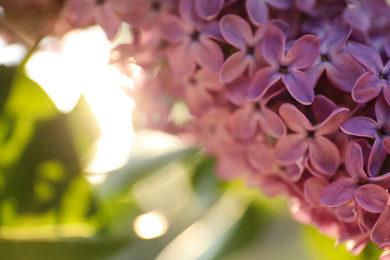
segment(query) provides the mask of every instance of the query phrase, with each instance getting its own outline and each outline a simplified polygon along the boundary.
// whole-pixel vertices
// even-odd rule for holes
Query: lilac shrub
[[[125,74],[131,57],[143,68],[143,77],[130,95],[137,101],[133,120],[136,126],[158,129],[181,136],[201,146],[205,151],[217,158],[216,174],[223,179],[242,178],[251,187],[259,187],[267,196],[286,195],[294,218],[303,223],[314,225],[322,232],[336,238],[338,243],[347,242],[352,253],[359,254],[371,240],[384,250],[381,260],[390,259],[390,194],[390,60],[390,9],[385,0],[148,0],[128,0],[76,1],[66,1],[60,17],[75,27],[99,24],[106,31],[108,39],[114,39],[121,22],[129,23],[134,39],[132,43],[116,46],[112,62]],[[177,104],[186,104],[190,114],[186,121],[178,123],[171,116]]]

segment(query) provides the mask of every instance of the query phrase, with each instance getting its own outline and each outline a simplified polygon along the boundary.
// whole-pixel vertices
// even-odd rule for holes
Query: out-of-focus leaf
[[[13,82],[16,72],[16,68],[12,67],[8,67],[1,65],[0,66],[0,80],[1,78],[0,85],[0,112],[1,112],[5,103],[7,99]]]
[[[307,246],[307,251],[317,260],[363,260],[365,259],[362,255],[356,256],[353,255],[347,251],[344,244],[335,247],[335,240],[331,238],[325,236],[319,233],[318,230],[313,227],[309,226],[302,227],[303,238],[305,242],[305,246]]]
[[[1,70],[8,70],[7,74],[12,74],[12,79],[9,79],[10,75],[6,80],[10,85],[4,87],[4,92],[9,94],[1,97],[6,99],[0,101],[0,105],[3,107],[0,119],[0,167],[7,167],[16,162],[21,155],[26,145],[32,137],[36,122],[40,120],[46,120],[51,118],[58,114],[58,112],[54,104],[51,100],[41,88],[41,87],[24,75],[20,69],[13,68],[3,69]]]
[[[92,151],[92,147],[97,138],[101,135],[101,132],[96,119],[91,110],[87,102],[83,96],[81,96],[78,102],[73,110],[68,114],[67,113],[67,118],[76,149],[80,161],[83,166],[86,166],[91,156]]]
[[[122,240],[116,241],[96,241],[90,240],[79,239],[75,240],[68,240],[56,242],[34,241],[14,241],[0,240],[0,245],[1,259],[8,260],[47,260],[51,259],[56,260],[104,260],[106,259],[124,246],[126,241]]]
[[[7,101],[4,108],[7,114],[11,116],[24,118],[26,120],[41,120],[48,119],[59,113],[51,99],[47,95],[42,88],[29,78],[25,75],[18,71],[17,75],[15,75],[11,90]]]
[[[123,194],[123,193],[128,191],[131,186],[138,180],[153,173],[153,172],[174,161],[183,160],[189,158],[195,154],[199,149],[192,147],[153,158],[143,159],[145,158],[134,158],[129,161],[123,168],[110,172],[106,180],[102,185],[98,187],[98,193],[105,197],[113,195]]]
[[[62,197],[71,179],[80,174],[81,169],[77,154],[74,147],[73,140],[69,132],[65,115],[62,114],[47,121],[41,122],[37,125],[34,136],[24,150],[17,164],[6,170],[8,182],[6,186],[5,197],[12,197],[16,199],[19,212],[40,212],[45,211],[52,207],[59,207]],[[45,163],[56,163],[56,168],[51,167],[49,170],[54,170],[58,172],[47,173],[47,167],[45,168]],[[52,175],[61,175],[56,177]]]

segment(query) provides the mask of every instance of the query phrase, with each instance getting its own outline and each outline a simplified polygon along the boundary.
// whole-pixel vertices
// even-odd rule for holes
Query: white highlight
[[[54,49],[58,52],[40,51],[33,55],[27,65],[27,71],[30,77],[41,85],[52,99],[60,111],[65,112],[71,111],[83,93],[101,129],[102,135],[97,144],[97,154],[86,170],[95,173],[100,173],[116,169],[124,165],[128,157],[134,135],[131,120],[131,113],[133,106],[133,101],[125,95],[121,87],[131,87],[132,80],[123,76],[115,67],[108,64],[111,46],[104,33],[98,26],[85,30],[76,30],[71,32],[64,37],[61,43],[54,44]],[[53,44],[48,44],[49,48],[53,49]]]
[[[166,218],[162,215],[159,213],[155,212],[152,212],[138,216],[134,221],[134,225],[133,226],[136,233],[140,238],[147,239],[152,239],[161,236],[166,233],[168,227],[168,223]]]

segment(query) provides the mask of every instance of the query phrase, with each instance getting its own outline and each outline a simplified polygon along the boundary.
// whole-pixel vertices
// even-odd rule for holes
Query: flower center
[[[247,46],[246,50],[246,54],[252,55],[254,52],[254,47],[252,46]]]
[[[307,137],[310,138],[314,138],[315,136],[315,131],[308,131],[307,133]]]
[[[385,135],[388,135],[384,128],[383,127],[379,129],[377,129],[377,132],[381,138],[382,137]]]
[[[161,3],[158,1],[153,1],[151,7],[152,10],[155,11],[159,11],[161,7]]]
[[[387,75],[385,74],[379,74],[379,78],[382,79],[387,80]]]
[[[278,72],[285,74],[289,73],[288,72],[288,66],[282,65],[280,65]]]
[[[368,181],[362,178],[360,178],[359,181],[359,185],[363,185],[368,183]]]
[[[326,62],[329,61],[329,58],[327,54],[322,54],[321,56],[321,60],[322,62]]]
[[[199,40],[200,32],[198,31],[194,31],[191,35],[191,40],[194,41],[198,41]]]
[[[96,0],[95,4],[96,2],[96,5],[100,5],[104,4],[105,0]]]

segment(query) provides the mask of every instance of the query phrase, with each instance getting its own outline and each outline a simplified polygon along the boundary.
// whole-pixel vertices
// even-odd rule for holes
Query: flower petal
[[[249,63],[247,59],[245,59],[245,53],[244,51],[240,51],[228,57],[222,66],[220,72],[220,77],[221,81],[225,83],[229,83],[231,82],[243,74],[243,73],[246,69],[248,67]]]
[[[290,0],[267,0],[267,3],[274,7],[274,8],[279,9],[285,9],[291,6],[292,5],[292,1]]]
[[[303,69],[308,67],[314,62],[318,55],[319,51],[320,41],[316,36],[310,35],[305,35],[296,41],[293,46],[287,54],[285,58],[285,62],[292,68],[299,69]]]
[[[320,197],[322,190],[324,190],[329,184],[329,183],[326,179],[320,178],[312,177],[307,180],[306,181],[304,187],[304,195],[306,200],[310,203],[315,206],[319,206],[320,204]]]
[[[275,155],[277,159],[281,162],[285,164],[291,164],[295,163],[298,159],[300,159],[307,149],[309,144],[308,143],[305,139],[305,136],[301,134],[290,134],[280,138],[276,144],[275,149]]]
[[[378,53],[378,52],[373,49],[372,48],[357,42],[350,41],[348,45],[350,53],[351,53],[353,57],[368,68],[369,70],[374,71],[381,71],[383,68],[383,64],[381,58]]]
[[[234,112],[229,120],[229,128],[232,132],[233,136],[238,139],[245,140],[249,139],[250,138],[254,135],[257,129],[257,122],[254,117],[254,112],[252,107],[251,104],[249,104],[239,109]]]
[[[358,62],[349,54],[345,53],[341,53],[334,56],[331,62],[326,68],[326,73],[329,80],[335,87],[345,92],[351,92],[356,81],[364,72],[364,67]]]
[[[387,153],[383,145],[382,138],[379,137],[375,139],[374,143],[368,158],[368,163],[367,167],[368,175],[371,176],[377,176],[377,175],[381,168],[387,156]]]
[[[108,40],[113,40],[117,34],[122,23],[118,16],[110,7],[106,5],[102,5],[101,7],[96,8],[96,21],[103,29],[106,32]]]
[[[161,20],[161,26],[159,27],[161,31],[164,38],[168,41],[172,43],[174,43],[183,40],[187,35],[182,25],[183,21],[177,16],[173,15],[167,15],[169,14],[163,16],[165,17]]]
[[[333,133],[339,131],[340,124],[345,120],[349,112],[349,109],[345,108],[338,108],[332,112],[325,121],[315,127],[315,129],[318,129],[317,134],[321,135],[325,135]]]
[[[317,170],[325,175],[330,176],[334,174],[339,167],[340,159],[340,153],[336,145],[332,142],[326,138],[322,136],[316,136],[313,142],[310,143],[309,148],[309,157],[312,165]]]
[[[372,230],[371,235],[371,239],[374,243],[379,244],[380,244],[385,241],[389,241],[390,239],[390,233],[388,227],[388,226],[390,222],[390,207],[386,207],[385,211],[383,212],[377,221]]]
[[[377,98],[375,106],[375,113],[379,128],[380,127],[384,127],[385,129],[384,128],[385,131],[388,130],[390,134],[390,107],[385,100],[383,95],[381,95]]]
[[[390,197],[389,193],[383,188],[377,185],[373,184],[366,184],[357,189],[355,195],[356,200],[361,207],[366,210],[372,213],[382,213],[385,209]]]
[[[220,22],[220,26],[221,32],[225,40],[237,48],[245,51],[247,45],[251,40],[253,36],[252,31],[248,23],[244,19],[237,15],[229,14],[223,17]]]
[[[196,52],[196,58],[198,62],[203,68],[209,72],[214,73],[218,72],[220,69],[223,63],[223,54],[221,48],[213,41],[204,37],[200,37],[199,42],[195,42],[195,47],[194,51]]]
[[[195,70],[196,66],[196,62],[195,57],[191,50],[190,49],[190,45],[188,41],[184,41],[173,46],[168,51],[168,56],[167,54],[168,61],[175,75],[179,77],[184,77],[188,76]]]
[[[256,72],[249,87],[248,98],[248,99],[253,100],[254,100],[263,96],[266,91],[275,83],[280,79],[280,76],[278,72],[277,74],[276,68],[269,66],[262,68]]]
[[[196,0],[195,3],[195,7],[198,14],[201,18],[206,19],[211,19],[215,17],[219,12],[222,8],[224,4],[224,0]]]
[[[312,125],[309,120],[305,117],[305,115],[298,110],[295,106],[289,103],[285,103],[280,106],[279,110],[279,114],[286,124],[288,128],[297,133],[306,134],[308,130],[309,131],[312,130]]]
[[[377,97],[381,90],[382,90],[383,84],[379,79],[378,74],[377,76],[375,72],[370,71],[366,72],[357,79],[352,90],[352,97],[356,102],[361,103],[365,103]]]
[[[362,150],[360,146],[357,142],[351,141],[347,145],[345,153],[345,166],[350,176],[357,181],[361,179],[366,180],[367,176],[363,168],[364,167],[363,162],[363,155]]]
[[[383,140],[383,144],[384,148],[389,155],[390,153],[390,137],[388,137]]]
[[[293,98],[297,100],[299,102],[304,105],[309,105],[313,102],[314,98],[314,92],[313,87],[308,77],[302,72],[298,70],[295,70],[282,76],[281,78],[284,84],[286,85],[287,89]]]
[[[268,19],[268,7],[265,2],[266,1],[260,0],[246,0],[245,6],[250,19],[252,23],[258,25],[263,23],[267,21]]]
[[[261,106],[261,111],[262,112],[258,113],[259,119],[259,123],[262,130],[267,134],[273,137],[278,138],[286,134],[286,128],[283,122],[280,117],[276,113],[265,106]]]
[[[322,95],[316,95],[312,104],[312,108],[315,118],[319,121],[317,122],[322,122],[326,120],[331,113],[338,108],[334,103],[324,96]]]
[[[354,197],[356,189],[359,187],[355,180],[346,177],[342,177],[337,179],[331,183],[322,191],[319,199],[322,204],[329,207],[333,207],[342,205],[346,203]]]
[[[377,122],[370,118],[362,116],[358,116],[349,119],[341,124],[340,127],[343,132],[350,135],[358,136],[363,137],[376,138],[377,134],[377,130],[378,126]]]
[[[284,59],[285,43],[285,36],[281,29],[280,29],[276,27],[270,27],[264,36],[264,40],[263,40],[261,48],[264,59],[271,65],[276,67],[279,68],[279,66]]]

